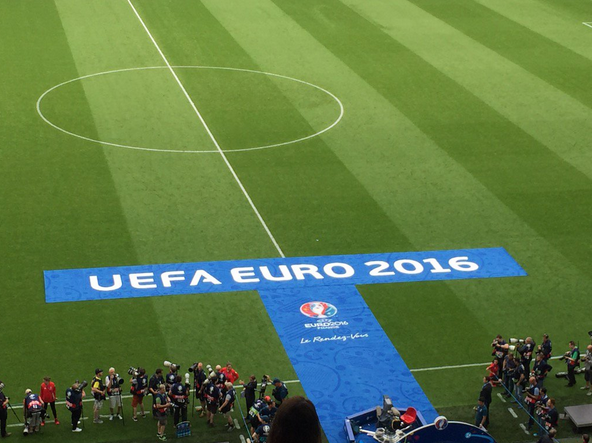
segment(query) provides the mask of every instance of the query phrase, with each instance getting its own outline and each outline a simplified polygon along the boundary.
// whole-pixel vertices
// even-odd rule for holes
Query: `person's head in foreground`
[[[268,443],[321,443],[321,429],[318,416],[315,407],[311,401],[300,396],[295,396],[285,400],[282,404],[275,416],[267,442]]]

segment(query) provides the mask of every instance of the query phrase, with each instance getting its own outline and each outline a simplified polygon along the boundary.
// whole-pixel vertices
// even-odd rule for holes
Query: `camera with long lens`
[[[512,351],[518,350],[519,353],[522,347],[523,349],[523,347],[525,343],[525,339],[510,338],[510,341],[511,345],[509,346],[509,350]]]
[[[76,392],[80,392],[88,386],[88,382],[85,380],[84,379],[81,383],[77,380],[74,382],[78,384],[78,388],[74,389]]]
[[[198,363],[199,362],[197,362],[193,363],[190,367],[189,365],[188,371],[190,372],[194,372],[197,371]]]
[[[175,371],[182,369],[180,368],[182,367],[178,364],[173,363],[169,361],[164,361],[163,364],[166,367],[171,368]]]
[[[124,379],[118,374],[115,374],[114,379],[120,386],[124,383]],[[130,369],[132,369],[131,367]]]
[[[565,352],[560,358],[559,356],[559,360],[564,360],[569,357],[570,357],[571,353],[572,352],[569,351]]]
[[[128,374],[133,376],[136,377],[139,375],[139,371],[138,368],[132,367],[130,367],[127,372]]]
[[[0,392],[2,392],[2,391],[5,386],[6,385],[2,382],[0,382]]]

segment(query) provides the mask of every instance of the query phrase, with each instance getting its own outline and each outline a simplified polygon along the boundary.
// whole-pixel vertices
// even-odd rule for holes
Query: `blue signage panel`
[[[327,286],[323,287],[282,289],[258,291],[308,398],[315,404],[324,431],[331,443],[341,443],[347,441],[343,420],[354,413],[382,404],[382,395],[389,395],[396,407],[403,409],[411,406],[420,411],[426,421],[433,422],[437,413],[360,294],[354,286]]]
[[[261,259],[116,267],[45,271],[45,290],[47,303],[92,300],[98,300],[183,294],[229,292],[251,290],[267,290],[403,282],[521,276],[527,274],[503,248],[475,249],[397,253],[390,253]]]

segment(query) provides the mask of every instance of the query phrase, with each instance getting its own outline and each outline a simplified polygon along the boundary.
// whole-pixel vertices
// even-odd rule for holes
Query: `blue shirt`
[[[476,426],[480,426],[482,421],[485,416],[487,416],[487,407],[484,405],[478,405],[477,407],[475,419],[475,424]]]

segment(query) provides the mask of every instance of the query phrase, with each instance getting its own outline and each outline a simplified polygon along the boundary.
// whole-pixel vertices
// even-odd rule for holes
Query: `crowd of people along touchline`
[[[550,397],[544,384],[546,378],[553,368],[549,362],[552,356],[552,343],[548,334],[544,334],[540,345],[536,344],[532,338],[528,337],[524,340],[511,340],[515,345],[507,343],[500,334],[492,342],[493,361],[487,368],[488,374],[484,377],[475,412],[475,425],[485,430],[489,426],[490,408],[494,386],[504,388],[503,396],[520,405],[528,412],[529,418],[524,425],[526,430],[533,431],[533,436],[541,436],[539,442],[544,443],[552,441],[557,431],[559,416],[554,398]],[[565,361],[566,366],[565,377],[568,381],[566,386],[570,388],[576,386],[576,370],[583,362],[585,385],[580,387],[588,396],[592,396],[592,344],[588,345],[583,356],[574,340],[568,343],[569,350],[559,358]],[[589,436],[584,433],[583,442],[589,442]],[[537,425],[533,430],[536,421]]]
[[[226,429],[230,432],[236,427],[231,415],[238,397],[243,397],[246,404],[245,420],[249,425],[253,442],[266,442],[272,430],[279,407],[288,399],[288,388],[280,379],[263,376],[263,382],[274,385],[271,395],[265,396],[263,388],[259,389],[256,377],[252,374],[247,382],[239,379],[239,375],[229,361],[225,367],[217,366],[213,369],[200,363],[192,364],[193,382],[189,373],[182,376],[177,365],[166,362],[169,370],[165,373],[159,367],[149,379],[144,368],[130,368],[129,390],[132,395],[132,418],[133,422],[152,416],[157,422],[157,437],[161,440],[167,440],[165,432],[170,416],[176,428],[180,422],[186,422],[192,401],[196,402],[200,418],[205,418],[208,427],[215,427],[215,416],[224,415]],[[93,424],[102,424],[101,414],[104,404],[108,400],[110,421],[124,420],[122,396],[126,381],[111,367],[106,374],[98,367],[90,383],[76,381],[66,390],[65,404],[71,415],[72,433],[83,432],[81,425],[83,406],[87,385],[93,398]],[[50,417],[50,409],[55,424],[60,425],[56,408],[57,394],[56,387],[49,377],[45,377],[38,394],[27,388],[22,404],[25,436],[40,431]],[[4,392],[4,385],[0,380],[0,423],[1,437],[6,438],[12,434],[6,430],[8,409],[13,407]],[[294,403],[300,402],[300,408],[316,411],[311,403],[301,397],[294,397]],[[238,396],[235,388],[236,381],[242,389]],[[314,431],[311,442],[316,443]],[[151,396],[151,400],[145,401],[146,396]]]

